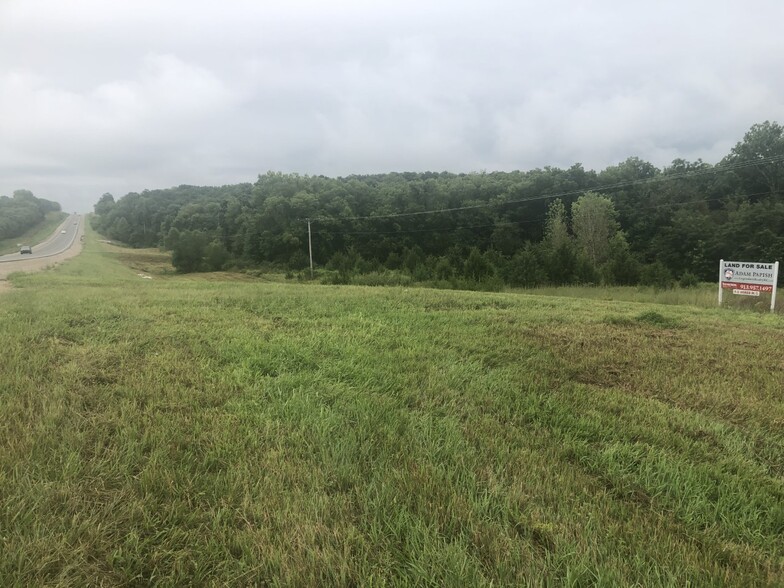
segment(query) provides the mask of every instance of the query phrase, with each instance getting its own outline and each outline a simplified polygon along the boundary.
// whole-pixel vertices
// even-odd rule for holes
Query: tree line
[[[715,280],[718,259],[778,260],[784,258],[784,127],[768,121],[754,125],[718,164],[678,159],[661,169],[634,156],[596,173],[577,164],[565,169],[549,167],[527,171],[464,173],[431,172],[358,175],[337,178],[268,172],[252,183],[215,187],[186,186],[128,194],[116,201],[108,192],[96,203],[93,227],[107,237],[137,247],[163,247],[171,251],[174,267],[183,272],[220,270],[229,267],[274,267],[297,273],[308,267],[308,222],[310,218],[314,263],[336,282],[382,283],[387,280],[430,282],[463,287],[586,283],[667,285],[678,279],[684,284]]]
[[[48,212],[62,210],[59,203],[36,197],[28,190],[15,190],[12,197],[0,196],[0,240],[18,237],[37,224],[43,221]]]

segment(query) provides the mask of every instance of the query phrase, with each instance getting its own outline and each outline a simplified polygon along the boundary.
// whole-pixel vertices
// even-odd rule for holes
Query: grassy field
[[[54,233],[57,228],[68,215],[64,212],[49,212],[43,222],[30,229],[21,236],[9,239],[0,239],[0,255],[9,253],[18,252],[19,248],[18,244],[22,244],[35,245],[45,240]]]
[[[531,293],[538,295],[578,298],[588,298],[609,301],[622,301],[674,305],[694,306],[704,308],[717,308],[718,285],[704,283],[694,287],[662,289],[641,286],[635,287],[563,286],[559,287],[544,287],[518,291],[524,294]],[[729,291],[725,291],[721,308],[735,310],[749,310],[759,312],[770,312],[771,294],[765,294],[755,297],[732,295]],[[778,294],[775,309],[777,313],[784,312],[784,296]]]
[[[780,586],[784,581],[784,321],[780,315],[672,305],[511,293],[494,294],[416,289],[345,287],[266,282],[229,274],[180,277],[170,273],[161,254],[98,245],[90,235],[83,255],[45,274],[13,276],[16,289],[0,296],[0,585],[453,586]]]

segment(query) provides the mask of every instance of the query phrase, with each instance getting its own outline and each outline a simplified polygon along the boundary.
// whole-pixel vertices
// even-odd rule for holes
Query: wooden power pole
[[[308,241],[309,251],[310,269],[310,273],[311,281],[313,278],[313,259],[312,250],[311,227],[311,222],[309,218],[305,220],[307,220],[308,226]]]

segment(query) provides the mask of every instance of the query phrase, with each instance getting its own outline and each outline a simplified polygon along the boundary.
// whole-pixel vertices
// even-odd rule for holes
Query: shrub
[[[479,250],[478,248],[474,247],[471,250],[469,255],[464,264],[464,275],[467,279],[478,282],[492,275],[494,270],[493,266]]]
[[[515,254],[505,266],[503,274],[504,278],[510,285],[531,288],[545,283],[548,277],[536,252],[533,246],[529,245]]]
[[[644,267],[641,273],[641,277],[640,281],[642,285],[651,286],[657,289],[668,289],[672,288],[674,281],[670,271],[661,261],[657,261]]]
[[[685,288],[690,288],[695,287],[699,284],[698,279],[692,272],[686,271],[680,276],[679,283],[680,287]]]
[[[411,275],[397,271],[388,271],[384,272],[372,272],[365,274],[359,274],[352,277],[350,283],[354,285],[373,286],[410,286],[414,281]]]
[[[224,245],[216,240],[206,246],[204,253],[204,265],[208,271],[220,271],[224,269],[229,260],[230,256]]]

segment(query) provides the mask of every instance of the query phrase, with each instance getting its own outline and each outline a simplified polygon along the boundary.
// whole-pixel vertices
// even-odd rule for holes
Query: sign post
[[[724,289],[731,290],[733,295],[758,296],[762,293],[771,293],[771,312],[775,311],[775,301],[777,289],[779,262],[772,263],[768,262],[754,262],[726,261],[722,259],[720,263],[720,267],[718,302],[721,306]]]

